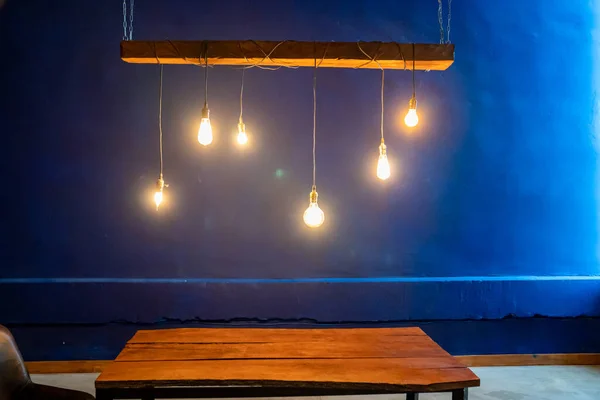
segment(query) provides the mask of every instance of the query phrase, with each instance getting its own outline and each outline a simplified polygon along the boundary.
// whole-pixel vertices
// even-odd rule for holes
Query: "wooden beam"
[[[600,365],[600,353],[575,353],[571,354],[519,354],[454,356],[457,360],[470,367],[493,366],[531,366],[554,365]],[[113,361],[105,360],[87,360],[83,361],[62,361],[26,362],[26,366],[31,374],[81,373],[96,373],[101,372]]]
[[[204,64],[207,56],[209,65],[253,66],[270,67],[314,67],[316,57],[319,68],[358,68],[377,69],[381,67],[385,69],[412,69],[414,58],[416,70],[445,70],[454,62],[454,44],[412,44],[389,42],[343,42],[247,41],[121,41],[121,59],[129,63],[156,64]]]

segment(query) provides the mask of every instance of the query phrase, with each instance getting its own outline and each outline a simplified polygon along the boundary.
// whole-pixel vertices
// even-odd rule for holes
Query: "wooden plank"
[[[574,353],[572,354],[521,354],[499,355],[477,355],[455,356],[454,359],[467,366],[472,367],[499,366],[529,366],[552,365],[600,365],[600,353]],[[74,360],[70,361],[29,361],[25,363],[28,369],[31,374],[85,373],[96,373],[101,372],[114,361],[108,360]]]
[[[384,358],[407,357],[449,357],[451,356],[426,336],[408,336],[402,341],[393,340],[389,341],[377,341],[299,342],[293,344],[281,342],[269,343],[136,343],[127,344],[117,358],[117,361],[145,360],[149,361],[168,360],[205,360],[228,359],[291,359],[304,358],[308,359],[339,358]]]
[[[96,381],[96,388],[130,388],[144,386],[150,383],[154,386],[220,386],[253,385],[287,387],[359,388],[368,389],[391,390],[440,391],[475,386],[479,386],[479,378],[466,367],[454,366],[439,368],[425,368],[411,367],[405,359],[380,359],[297,360],[240,360],[184,361],[151,361],[115,362],[108,366]],[[451,361],[436,360],[443,364]]]
[[[130,63],[157,64],[204,64],[206,56],[210,65],[250,66],[257,65],[268,67],[286,66],[291,67],[314,67],[316,57],[319,68],[356,68],[379,69],[380,65],[385,69],[411,69],[414,57],[416,70],[445,70],[454,62],[454,44],[413,44],[389,42],[336,42],[258,41],[246,40],[244,41],[121,41],[121,57],[123,61]]]
[[[256,360],[259,361],[282,360],[287,361],[293,361],[297,360],[302,363],[310,363],[310,360],[322,360],[334,362],[338,364],[343,364],[343,360],[349,360],[354,361],[362,359],[369,360],[372,358],[312,358],[308,359],[300,358],[292,359],[288,358],[268,359],[249,358],[241,359],[198,359],[182,357],[180,359],[176,358],[162,357],[155,357],[148,359],[137,359],[134,357],[118,358],[116,362],[128,363],[141,361],[150,362],[172,362],[187,361],[203,363],[214,363],[210,365],[218,366],[221,362],[232,361],[247,362]],[[426,355],[420,356],[394,357],[395,363],[405,368],[463,368],[467,367],[463,363],[451,357],[441,354],[424,354]],[[389,357],[378,357],[381,358],[391,358]]]
[[[229,343],[276,342],[295,343],[301,341],[323,341],[327,342],[352,340],[357,341],[371,340],[376,341],[386,337],[427,336],[420,328],[411,327],[407,328],[381,328],[315,329],[290,329],[274,328],[270,329],[260,328],[189,328],[154,330],[139,330],[128,343]]]

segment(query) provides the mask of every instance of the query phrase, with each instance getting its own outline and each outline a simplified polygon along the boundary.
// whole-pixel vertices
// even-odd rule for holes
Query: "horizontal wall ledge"
[[[163,321],[228,321],[237,319],[294,321],[307,320],[319,323],[489,319],[542,316],[551,317],[600,316],[600,279],[596,277],[568,277],[548,279],[507,277],[503,279],[465,277],[461,278],[409,278],[344,281],[321,279],[299,281],[289,280],[272,280],[268,283],[256,280],[216,281],[201,280],[171,281],[156,279],[137,280],[100,278],[40,280],[0,280],[0,291],[6,299],[16,299],[11,307],[0,307],[0,320],[4,323],[107,323],[113,321],[136,323],[153,323]]]
[[[403,277],[393,276],[371,277],[351,277],[285,278],[167,278],[147,278],[93,277],[79,278],[75,277],[21,278],[0,278],[0,284],[20,284],[24,283],[37,284],[66,283],[166,283],[183,284],[206,283],[229,283],[233,284],[282,283],[389,283],[432,282],[496,282],[503,281],[507,282],[526,281],[600,281],[600,276],[551,276],[519,275],[517,276],[454,276],[432,277]]]

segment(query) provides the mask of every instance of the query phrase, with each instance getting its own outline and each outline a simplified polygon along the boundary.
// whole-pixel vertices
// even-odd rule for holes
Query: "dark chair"
[[[93,396],[87,393],[33,383],[31,380],[15,341],[9,330],[0,324],[0,400],[94,400]]]

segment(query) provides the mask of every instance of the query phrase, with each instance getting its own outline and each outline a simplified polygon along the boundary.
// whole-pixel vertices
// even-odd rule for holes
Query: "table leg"
[[[452,391],[452,400],[468,400],[468,388],[463,388],[465,389],[460,389]]]
[[[96,397],[95,395],[96,400],[113,400],[113,398],[110,393],[111,392],[96,389]]]
[[[418,400],[419,398],[419,393],[407,393],[406,395],[406,399],[409,400]]]

